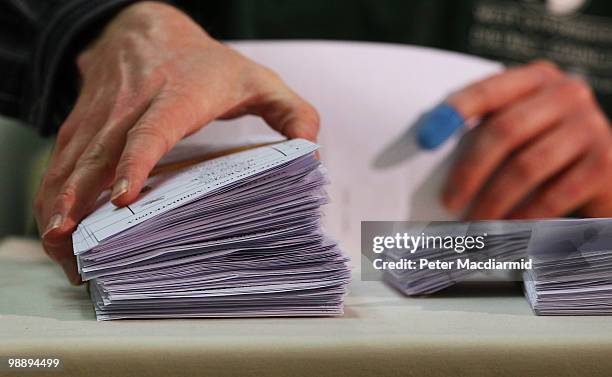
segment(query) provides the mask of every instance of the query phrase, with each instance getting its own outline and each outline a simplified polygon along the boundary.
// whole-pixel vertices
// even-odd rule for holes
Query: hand
[[[273,128],[290,138],[316,139],[319,121],[316,111],[286,86],[277,75],[211,38],[187,16],[174,8],[158,3],[141,2],[125,9],[110,22],[97,40],[78,57],[77,64],[82,78],[82,87],[74,109],[60,128],[55,147],[36,199],[34,207],[45,250],[52,258],[60,263],[73,283],[79,282],[73,255],[70,236],[78,223],[90,210],[102,191],[112,185],[112,202],[120,207],[135,201],[154,165],[182,138],[196,131],[213,120],[232,118],[247,114],[259,115]]]
[[[579,209],[584,217],[612,217],[612,133],[609,121],[602,112],[587,84],[564,73],[548,62],[537,62],[524,66],[514,68],[471,85],[452,95],[448,101],[467,119],[481,119],[482,123],[466,134],[460,155],[449,175],[443,195],[443,201],[448,208],[455,211],[467,211],[467,219],[530,218],[543,218],[558,217]]]

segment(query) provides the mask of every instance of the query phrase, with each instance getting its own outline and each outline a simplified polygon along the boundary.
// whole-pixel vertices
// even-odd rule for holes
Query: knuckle
[[[119,47],[129,51],[133,51],[139,49],[143,42],[143,38],[140,34],[134,33],[124,33],[118,41]]]
[[[76,188],[72,185],[65,185],[56,196],[56,200],[57,202],[70,203],[76,198],[77,192]]]
[[[151,120],[146,120],[137,127],[130,130],[134,138],[142,138],[145,140],[151,140],[152,142],[164,147],[163,150],[168,153],[171,147],[171,142],[169,134],[160,128],[155,125]],[[173,124],[163,120],[160,122],[163,124]]]
[[[129,140],[145,140],[149,143],[153,143],[162,148],[164,152],[168,152],[171,147],[171,142],[165,132],[163,132],[160,128],[155,126],[150,120],[144,120],[140,125],[129,130],[127,136]]]
[[[125,89],[118,93],[112,102],[111,106],[114,110],[114,112],[122,115],[131,111],[137,104],[138,97],[138,93],[134,91]]]
[[[154,113],[154,118],[162,120],[166,117],[167,111],[159,111],[157,108],[163,105],[181,103],[181,110],[192,107],[198,103],[195,96],[190,95],[198,90],[198,88],[190,83],[184,82],[177,83],[173,82],[164,84],[159,93],[156,94],[152,100],[150,107]],[[138,127],[154,127],[155,123],[150,115],[141,120]]]
[[[135,94],[127,94],[116,97],[110,105],[111,111],[105,125],[109,129],[113,129],[116,127],[120,127],[128,122],[133,122],[135,116],[137,116],[139,109],[143,107],[144,100]]]
[[[92,167],[98,167],[104,169],[108,169],[112,168],[112,162],[109,149],[104,143],[96,141],[90,146],[84,154],[79,160],[79,165],[83,166]]]
[[[44,178],[43,180],[45,184],[50,185],[55,185],[61,182],[66,178],[66,174],[62,171],[59,169],[51,168],[45,173]]]

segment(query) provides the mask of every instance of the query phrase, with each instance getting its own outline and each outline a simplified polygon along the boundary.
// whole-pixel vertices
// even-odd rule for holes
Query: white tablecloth
[[[13,239],[0,243],[0,356],[62,357],[65,369],[57,376],[170,376],[177,375],[212,376],[241,375],[264,376],[531,376],[612,376],[612,320],[608,317],[538,317],[533,315],[517,283],[465,284],[429,298],[406,298],[378,282],[361,282],[357,276],[351,284],[344,317],[332,318],[309,318],[156,320],[97,322],[84,287],[70,287],[58,267],[49,262],[36,241]]]

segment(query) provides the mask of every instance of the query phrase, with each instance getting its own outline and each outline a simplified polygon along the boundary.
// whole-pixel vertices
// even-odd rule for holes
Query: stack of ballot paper
[[[530,246],[529,253],[533,261],[533,268],[524,272],[524,288],[525,294],[535,313],[542,315],[612,315],[612,219],[586,219],[544,223],[535,229]]]
[[[427,248],[419,247],[413,250],[388,249],[384,253],[384,261],[417,261],[423,259],[442,262],[423,266],[415,262],[413,269],[385,269],[383,276],[387,282],[407,295],[431,294],[484,271],[470,268],[473,264],[458,265],[456,261],[487,262],[495,269],[514,262],[513,269],[520,269],[524,267],[523,278],[525,295],[535,313],[539,315],[612,315],[612,219],[556,219],[554,220],[519,221],[441,222],[432,222],[425,225],[414,222],[399,223],[401,229],[393,228],[393,233],[400,230],[410,235],[455,237],[484,236],[485,241],[482,249],[465,250],[459,253],[454,249],[444,248]],[[452,262],[447,269],[439,267],[443,262]]]
[[[482,262],[492,261],[496,264],[519,260],[525,256],[531,233],[529,222],[513,221],[506,222],[500,221],[483,221],[481,222],[432,222],[423,227],[415,223],[412,227],[407,222],[405,232],[416,237],[422,236],[435,237],[453,237],[454,239],[466,237],[483,237],[483,248],[474,248],[457,251],[453,248],[444,248],[438,243],[433,247],[419,247],[410,250],[402,249],[391,249],[385,251],[384,257],[385,261],[414,261],[413,269],[385,269],[383,277],[387,282],[407,295],[416,295],[429,294],[441,290],[482,271],[467,267]],[[422,258],[432,262],[443,262],[433,265],[421,265]],[[467,266],[459,264],[458,260]]]
[[[266,146],[199,163],[185,170],[151,177],[137,202],[123,208],[117,208],[109,203],[104,204],[81,222],[73,235],[73,246],[82,280],[87,280],[98,320],[132,318],[298,316],[340,315],[343,311],[343,300],[350,277],[347,259],[335,242],[321,231],[321,207],[328,199],[323,187],[327,182],[325,171],[315,156],[316,145],[305,140],[297,139]]]

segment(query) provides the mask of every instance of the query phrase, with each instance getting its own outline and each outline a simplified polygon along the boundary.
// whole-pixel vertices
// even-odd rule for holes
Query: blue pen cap
[[[417,141],[420,147],[427,149],[435,149],[446,141],[453,134],[464,125],[464,118],[451,106],[445,102],[440,104],[426,114],[421,122],[417,131]]]

